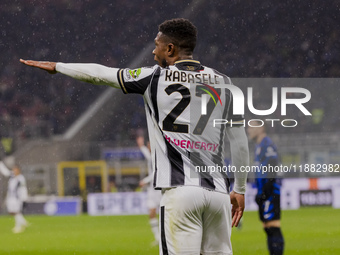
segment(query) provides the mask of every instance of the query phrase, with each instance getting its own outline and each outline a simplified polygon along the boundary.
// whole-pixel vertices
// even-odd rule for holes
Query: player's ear
[[[167,52],[169,57],[173,57],[173,56],[175,52],[175,45],[173,43],[169,43],[167,46]]]

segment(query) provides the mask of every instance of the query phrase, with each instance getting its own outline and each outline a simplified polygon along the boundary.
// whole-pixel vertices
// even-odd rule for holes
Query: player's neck
[[[168,65],[174,65],[175,63],[176,62],[182,60],[191,60],[193,59],[193,55],[191,54],[192,55],[184,54],[180,54],[180,53],[175,57],[174,57],[167,61],[168,63]]]

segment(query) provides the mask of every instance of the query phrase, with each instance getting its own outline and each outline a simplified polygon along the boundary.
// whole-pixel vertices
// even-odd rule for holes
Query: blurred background
[[[45,201],[51,196],[80,196],[85,203],[89,193],[138,190],[138,181],[147,173],[145,161],[136,145],[136,135],[147,136],[143,97],[135,95],[124,96],[121,91],[110,88],[82,83],[59,74],[53,75],[19,64],[19,58],[63,62],[97,63],[112,67],[129,68],[154,65],[152,51],[159,24],[166,19],[181,17],[190,19],[198,28],[198,41],[194,58],[234,79],[240,79],[240,86],[244,91],[251,86],[252,78],[289,78],[298,83],[302,78],[311,79],[301,85],[310,90],[312,98],[307,105],[313,116],[302,116],[296,108],[287,118],[298,120],[298,127],[289,129],[276,125],[268,131],[278,146],[282,165],[320,163],[333,164],[340,163],[340,140],[338,107],[340,94],[339,84],[340,70],[340,30],[339,3],[335,1],[281,1],[277,0],[251,1],[209,1],[205,0],[191,1],[132,0],[128,1],[61,0],[57,1],[23,0],[0,0],[0,19],[0,121],[1,159],[19,163],[27,180],[31,202]],[[271,86],[264,87],[258,86],[254,98],[254,104],[260,108],[271,104]],[[6,189],[6,179],[0,178],[0,210],[4,212],[3,200]],[[319,178],[318,173],[295,173],[289,177]],[[267,118],[278,118],[279,111]],[[247,112],[246,119],[255,117]],[[334,173],[327,173],[324,177],[332,177]],[[82,208],[86,212],[86,203]],[[250,143],[251,156],[253,151]],[[339,186],[339,181],[333,185]]]

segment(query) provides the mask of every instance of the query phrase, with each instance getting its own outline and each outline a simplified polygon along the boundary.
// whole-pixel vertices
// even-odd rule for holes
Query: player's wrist
[[[60,72],[59,68],[60,70],[60,66],[61,62],[56,62],[55,64],[55,68],[54,66],[56,72]]]
[[[245,190],[243,191],[244,190],[239,190],[235,189],[230,193],[241,195],[245,195]]]

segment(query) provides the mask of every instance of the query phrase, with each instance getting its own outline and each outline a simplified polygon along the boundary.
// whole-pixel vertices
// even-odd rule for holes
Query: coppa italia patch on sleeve
[[[138,78],[141,73],[141,68],[137,68],[139,69],[129,70],[129,72],[130,76],[134,79]]]

